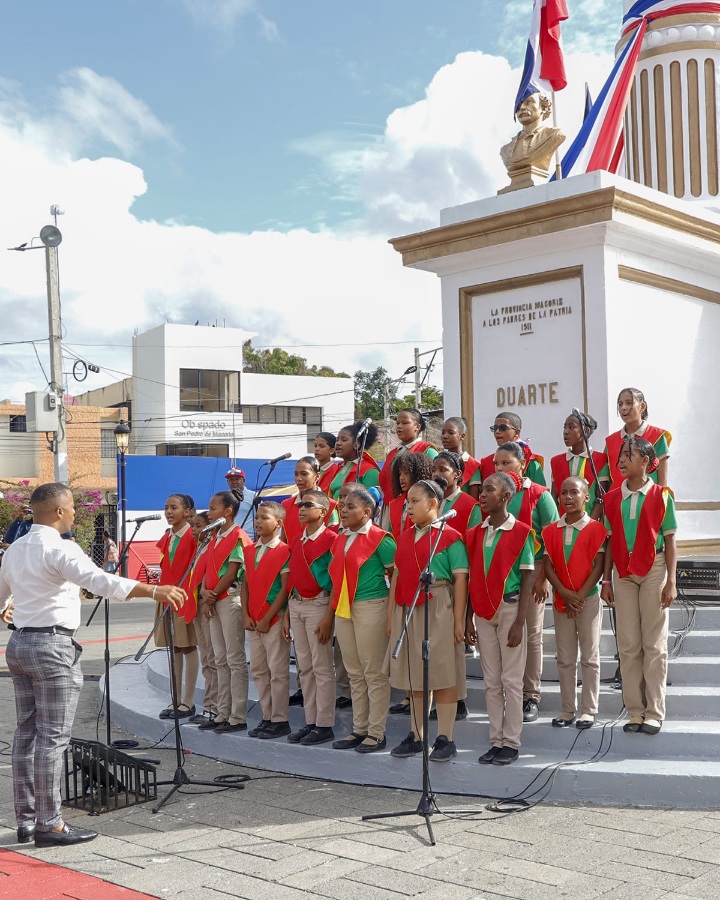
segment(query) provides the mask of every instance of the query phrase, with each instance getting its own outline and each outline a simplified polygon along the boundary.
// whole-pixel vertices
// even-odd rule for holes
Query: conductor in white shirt
[[[12,596],[13,631],[5,652],[15,691],[17,723],[12,750],[13,791],[19,843],[27,843],[34,838],[36,846],[67,845],[92,840],[98,833],[66,824],[62,819],[60,790],[63,755],[69,740],[83,681],[80,665],[81,646],[74,638],[81,614],[79,586],[94,594],[120,600],[138,597],[155,598],[177,608],[186,598],[185,591],[178,587],[145,585],[100,570],[74,541],[63,541],[60,535],[71,530],[75,513],[72,493],[64,484],[52,483],[37,487],[30,498],[34,523],[29,533],[9,546],[0,569],[0,606]]]

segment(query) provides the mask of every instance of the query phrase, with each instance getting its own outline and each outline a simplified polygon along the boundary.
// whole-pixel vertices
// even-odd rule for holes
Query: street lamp
[[[128,563],[125,551],[126,539],[126,509],[127,505],[126,490],[126,454],[129,446],[130,428],[122,417],[114,430],[117,450],[118,491],[121,514],[121,563],[120,574],[126,578],[128,574]]]
[[[388,426],[390,415],[390,386],[396,384],[400,384],[406,376],[416,371],[417,367],[414,365],[407,368],[403,374],[399,378],[393,379],[386,379],[383,386],[383,420],[385,435],[384,441],[386,453],[389,448],[389,430]]]

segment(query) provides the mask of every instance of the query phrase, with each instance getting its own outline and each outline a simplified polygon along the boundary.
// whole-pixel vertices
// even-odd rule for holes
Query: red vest
[[[321,535],[314,540],[302,541],[302,536],[298,536],[291,545],[289,565],[288,591],[294,589],[303,599],[311,599],[318,596],[323,590],[316,580],[311,569],[311,565],[330,549],[337,538],[337,534],[326,529]]]
[[[415,537],[415,529],[403,533],[398,540],[395,558],[395,565],[398,574],[396,582],[395,595],[395,603],[400,606],[410,606],[413,600],[418,587],[420,575],[427,565],[431,547],[437,539],[437,529],[432,528],[416,542]],[[462,536],[458,531],[446,526],[440,539],[437,548],[438,553],[445,549],[458,540],[462,540]],[[418,605],[424,602],[424,592],[421,593],[418,599]],[[428,597],[434,598],[431,592]]]
[[[384,498],[393,498],[392,481],[392,469],[393,463],[398,454],[398,448],[394,448],[387,455],[380,473],[379,486]],[[428,449],[432,448],[433,445],[420,439],[404,452],[424,453]]]
[[[347,575],[347,585],[350,605],[352,605],[357,587],[359,572],[361,567],[377,549],[387,532],[373,525],[367,534],[360,534],[354,539],[346,555],[344,550],[348,535],[338,535],[332,547],[332,560],[329,567],[329,571],[333,588],[333,608],[336,609],[343,583],[343,575]]]
[[[407,499],[407,493],[404,493],[390,501],[389,506],[390,529],[393,536],[397,541],[401,533],[413,527],[413,522],[407,513],[403,525],[402,523],[402,514],[405,503]]]
[[[465,463],[463,472],[462,481],[460,485],[461,489],[466,488],[475,473],[481,465],[480,461],[470,456],[469,458]]]
[[[557,522],[547,526],[542,531],[546,552],[562,585],[572,591],[579,591],[591,573],[596,556],[607,538],[607,531],[601,523],[591,519],[578,534],[568,560],[565,559],[564,544],[564,527],[558,527]],[[554,596],[554,607],[561,613],[567,612],[565,601],[555,591]]]
[[[451,521],[451,527],[465,536],[468,529],[469,518],[473,512],[479,505],[468,493],[460,493],[453,504],[452,509],[458,514]]]
[[[622,446],[623,439],[622,430],[614,433],[606,438],[606,447],[612,486],[618,486],[623,482],[623,477],[618,468],[618,461]],[[665,435],[669,447],[672,440],[672,435],[664,429],[659,427],[648,425],[642,437],[654,446],[661,436]]]
[[[207,548],[198,561],[197,568],[203,567],[199,578],[205,577],[205,587],[209,590],[213,590],[220,581],[219,571],[239,541],[245,546],[253,542],[240,526],[236,526],[218,543],[212,538]],[[217,600],[223,599],[228,595],[226,590]]]
[[[283,523],[283,528],[288,545],[292,545],[297,537],[301,536],[304,528],[299,519],[299,509],[294,497],[290,497],[282,501],[282,505],[286,511],[286,517]],[[337,507],[337,502],[330,499],[330,506],[324,518],[324,524],[327,525],[333,512]]]
[[[178,615],[182,617],[189,623],[194,619],[197,612],[197,604],[195,595],[191,592],[190,587],[192,572],[187,572],[193,559],[197,546],[191,530],[189,528],[181,537],[171,562],[168,550],[173,530],[168,530],[156,544],[161,553],[160,570],[160,583],[164,585],[175,585],[184,588],[188,594],[187,600],[178,610]],[[181,584],[179,580],[185,577]]]
[[[360,467],[359,474],[361,479],[368,471],[374,469],[380,469],[377,463],[366,450],[360,462]],[[356,481],[358,472],[357,460],[350,468],[343,480],[343,484]],[[338,474],[336,470],[334,477]]]
[[[332,482],[337,474],[339,465],[334,461],[328,468],[328,469],[321,473],[318,484],[318,489],[329,495],[329,490]]]
[[[523,548],[529,534],[533,533],[531,528],[517,519],[512,529],[501,533],[495,548],[488,571],[485,573],[483,545],[487,532],[482,526],[475,526],[467,532],[466,541],[470,562],[469,596],[474,612],[479,616],[488,620],[492,620],[503,601],[505,583]]]
[[[248,593],[248,613],[255,622],[259,621],[268,611],[270,607],[267,600],[271,587],[285,565],[291,552],[287,544],[281,541],[276,547],[266,550],[256,568],[255,557],[258,543],[246,545],[243,549],[245,568],[245,576]],[[271,628],[278,620],[279,616],[275,615],[270,624]]]
[[[614,563],[621,578],[633,575],[644,577],[651,570],[656,554],[655,547],[665,514],[669,489],[652,483],[650,488],[644,499],[640,513],[633,552],[629,553],[625,537],[621,507],[622,499],[621,487],[614,488],[605,495],[604,500],[605,513],[611,528],[611,546]]]
[[[529,527],[532,527],[532,514],[539,500],[540,496],[549,490],[545,487],[531,482],[529,488],[522,488],[522,497],[520,510],[516,518],[525,524]]]
[[[552,480],[558,496],[558,505],[561,516],[565,511],[562,505],[560,495],[563,482],[570,476],[570,462],[567,458],[565,452],[551,458],[551,464]],[[589,486],[593,484],[595,480],[592,467],[586,460],[579,472],[579,476],[585,479]],[[594,464],[598,474],[602,471],[607,461],[607,456],[599,451],[591,451]]]

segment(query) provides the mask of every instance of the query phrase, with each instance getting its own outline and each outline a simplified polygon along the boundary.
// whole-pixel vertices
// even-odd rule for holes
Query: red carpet
[[[112,884],[99,878],[84,874],[19,853],[0,848],[0,897],[9,900],[157,900],[154,897]]]

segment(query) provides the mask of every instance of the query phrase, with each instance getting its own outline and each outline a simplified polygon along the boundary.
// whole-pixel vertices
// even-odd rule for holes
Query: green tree
[[[441,389],[433,386],[426,386],[421,389],[421,402],[420,407],[423,411],[443,409],[444,404],[443,393]],[[400,400],[397,400],[394,405],[394,410],[406,407],[415,407],[415,397],[414,393],[406,396]]]
[[[368,372],[360,370],[355,373],[355,411],[357,419],[371,418],[375,421],[382,421],[384,414],[384,397],[385,385],[388,380],[387,370],[383,367],[377,367],[374,371]],[[389,396],[391,404],[397,395],[397,385],[389,384]]]
[[[319,366],[315,365],[308,366],[306,358],[279,348],[267,349],[256,349],[252,347],[252,343],[249,339],[243,345],[243,371],[247,373],[264,374],[336,377],[349,377],[345,372],[338,372],[326,365]]]

